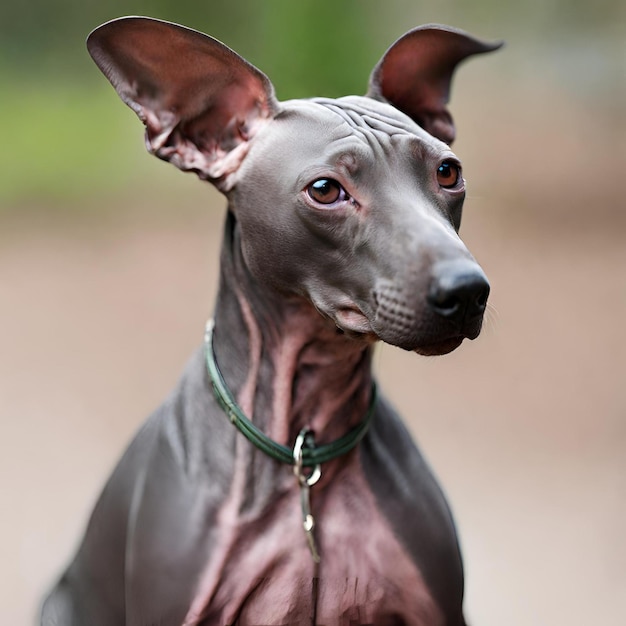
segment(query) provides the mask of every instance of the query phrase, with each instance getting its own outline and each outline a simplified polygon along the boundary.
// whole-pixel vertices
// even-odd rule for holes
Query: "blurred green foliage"
[[[279,99],[364,92],[370,70],[387,46],[398,36],[416,24],[436,21],[449,23],[488,38],[511,38],[511,33],[525,32],[528,39],[547,42],[570,32],[608,36],[625,15],[623,0],[528,0],[523,3],[504,3],[499,0],[452,1],[366,0],[212,0],[203,3],[184,0],[113,0],[103,3],[87,0],[30,0],[24,3],[0,3],[0,134],[4,148],[0,152],[0,209],[34,204],[43,199],[48,204],[78,203],[87,194],[96,194],[132,183],[146,171],[136,155],[142,150],[141,129],[131,112],[125,110],[89,58],[84,45],[85,36],[96,26],[112,18],[130,14],[147,15],[180,23],[216,36],[272,77]]]

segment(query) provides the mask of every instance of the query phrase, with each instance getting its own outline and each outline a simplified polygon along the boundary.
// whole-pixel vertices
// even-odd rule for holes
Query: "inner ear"
[[[410,117],[429,133],[450,145],[456,136],[452,117],[445,106],[449,100],[452,77],[458,64],[471,55],[494,51],[502,46],[502,42],[490,43],[482,41],[458,29],[435,24],[418,27],[408,32],[391,46],[375,67],[370,77],[368,96],[389,102]]]
[[[204,34],[175,24],[143,17],[128,17],[106,23],[92,32],[87,41],[87,47],[93,59],[112,84],[124,102],[135,111],[146,127],[147,148],[158,157],[170,161],[181,169],[194,171],[204,178],[223,183],[236,169],[247,151],[248,143],[263,123],[269,121],[279,110],[272,83],[264,74],[222,43]]]

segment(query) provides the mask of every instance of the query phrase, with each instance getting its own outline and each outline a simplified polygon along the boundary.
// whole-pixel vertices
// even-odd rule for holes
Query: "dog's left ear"
[[[409,116],[428,132],[449,145],[455,139],[455,130],[452,118],[445,105],[449,100],[451,80],[457,65],[471,55],[493,51],[503,46],[502,42],[490,43],[482,41],[462,31],[445,26],[433,24],[415,28],[400,38],[388,49],[371,74],[367,96],[388,102]]]

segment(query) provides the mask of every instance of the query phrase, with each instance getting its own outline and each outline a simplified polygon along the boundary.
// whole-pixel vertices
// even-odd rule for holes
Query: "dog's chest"
[[[214,594],[204,612],[205,618],[200,624],[232,624],[255,626],[315,624],[338,625],[364,624],[422,626],[444,624],[441,612],[432,598],[417,566],[402,547],[377,509],[362,476],[362,474],[336,477],[342,481],[324,490],[324,494],[313,497],[313,507],[317,522],[316,535],[322,562],[315,568],[306,543],[297,490],[266,515],[260,529],[258,520],[241,528]]]

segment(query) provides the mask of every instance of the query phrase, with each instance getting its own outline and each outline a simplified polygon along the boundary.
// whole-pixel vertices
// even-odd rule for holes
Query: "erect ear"
[[[267,77],[222,43],[199,32],[170,23],[148,18],[128,17],[109,22],[92,31],[87,40],[89,53],[123,100],[135,111],[146,127],[146,142],[148,150],[160,158],[170,161],[180,169],[194,171],[202,178],[210,179],[223,191],[228,191],[235,182],[236,172],[248,149],[250,141],[261,126],[277,113],[278,107],[273,87]]]
[[[483,42],[460,30],[441,25],[431,24],[413,29],[396,41],[387,51],[372,72],[367,95],[375,99],[387,101],[409,116],[430,134],[449,144],[455,139],[455,127],[446,106],[449,99],[451,79],[457,65],[470,55],[493,51],[501,47],[503,42],[489,43]]]

